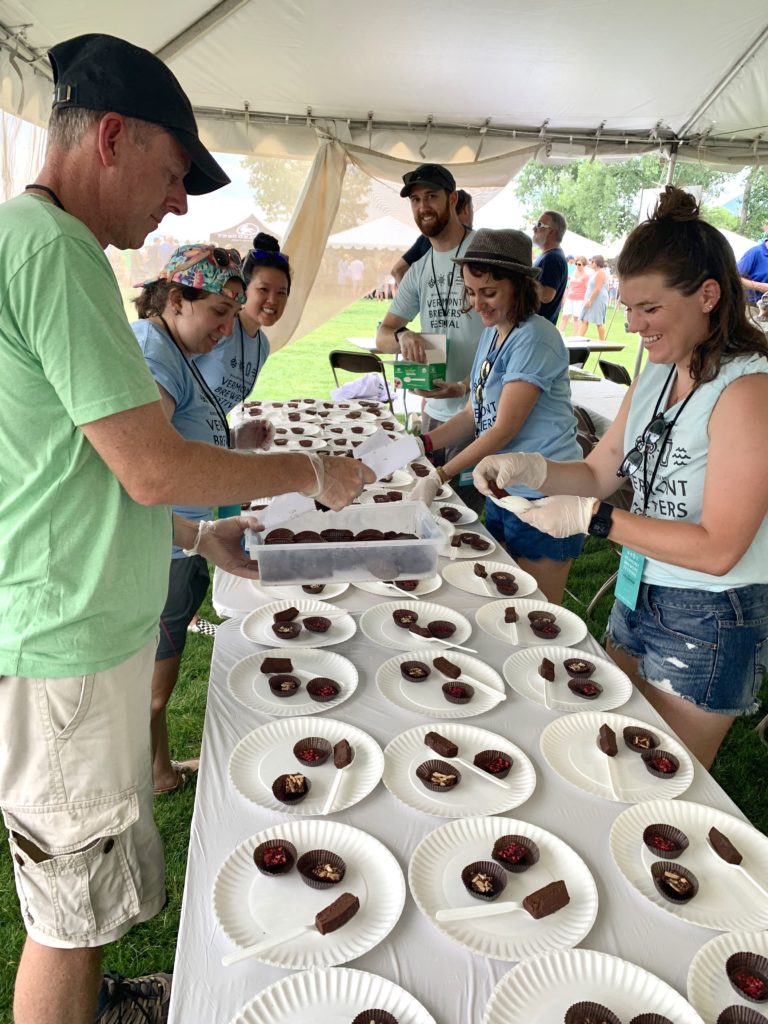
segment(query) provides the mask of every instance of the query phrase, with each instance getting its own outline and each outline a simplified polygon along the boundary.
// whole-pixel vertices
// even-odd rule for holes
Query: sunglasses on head
[[[240,269],[241,263],[240,253],[235,249],[226,249],[221,247],[207,246],[198,246],[191,254],[185,262],[175,268],[172,273],[176,274],[188,269],[206,258],[222,269],[233,267]]]
[[[625,478],[632,477],[643,465],[644,457],[646,453],[652,454],[671,428],[662,414],[655,416],[645,429],[641,437],[637,439],[635,447],[628,452],[617,472],[617,476]]]

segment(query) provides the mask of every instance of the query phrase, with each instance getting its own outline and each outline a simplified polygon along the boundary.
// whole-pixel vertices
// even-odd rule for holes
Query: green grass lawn
[[[194,798],[194,786],[155,801],[155,814],[165,844],[169,900],[164,912],[105,950],[105,968],[132,976],[173,967],[190,823]],[[328,396],[333,383],[327,356],[332,348],[347,347],[347,336],[371,336],[389,304],[362,299],[307,337],[291,344],[269,358],[253,395],[283,400],[298,395]],[[753,726],[768,709],[768,684],[763,685],[760,712],[738,722],[729,735],[713,768],[714,777],[757,827],[768,833],[768,789],[765,782],[768,753],[756,736]],[[186,648],[180,678],[168,709],[173,756],[182,759],[196,756],[200,747],[212,644],[208,638],[191,636]],[[20,920],[7,845],[1,844],[0,863],[0,1022],[9,1021],[13,980],[24,935]],[[581,616],[595,591],[616,568],[616,557],[608,543],[590,538],[571,571],[565,605]],[[638,337],[624,333],[621,310],[610,327],[609,338],[628,342],[625,352],[611,354],[612,359],[633,369]],[[601,601],[588,623],[592,635],[600,640],[612,601],[610,594]],[[208,598],[200,613],[216,622]]]

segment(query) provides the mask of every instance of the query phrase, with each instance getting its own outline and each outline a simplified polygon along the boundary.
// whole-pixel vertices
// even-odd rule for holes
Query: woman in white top
[[[624,546],[615,602],[607,628],[607,650],[706,768],[710,766],[735,717],[756,711],[758,691],[768,664],[768,474],[765,469],[765,439],[768,435],[768,342],[746,317],[742,289],[732,251],[719,231],[700,219],[697,205],[689,194],[668,186],[653,216],[631,233],[618,260],[620,292],[631,329],[640,333],[650,361],[624,398],[618,417],[585,462],[551,463],[536,454],[510,454],[483,459],[474,470],[476,487],[488,494],[488,479],[503,487],[522,483],[551,495],[519,514],[524,521],[556,537],[578,531],[608,538]],[[615,490],[617,475],[630,477],[635,492],[632,512],[619,511],[598,500]]]

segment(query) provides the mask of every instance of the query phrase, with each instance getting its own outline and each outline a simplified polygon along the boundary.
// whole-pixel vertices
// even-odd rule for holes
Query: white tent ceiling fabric
[[[192,100],[204,140],[215,151],[313,160],[312,167],[283,245],[296,267],[291,306],[272,334],[274,348],[286,342],[299,326],[304,302],[314,284],[339,203],[348,162],[381,181],[398,182],[405,171],[426,160],[447,164],[463,186],[503,186],[533,157],[546,162],[589,156],[618,159],[658,149],[724,166],[768,161],[768,141],[762,141],[768,109],[768,10],[749,0],[684,0],[645,0],[644,5],[596,0],[464,0],[390,0],[384,8],[349,0],[190,0],[183,4],[158,5],[150,0],[94,5],[81,0],[5,0],[0,8],[0,106],[38,126],[47,121],[52,86],[45,50],[58,40],[94,30],[121,36],[158,53],[176,74]]]

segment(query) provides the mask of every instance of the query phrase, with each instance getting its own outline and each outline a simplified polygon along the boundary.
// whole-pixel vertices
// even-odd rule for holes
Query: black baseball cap
[[[401,198],[409,195],[412,186],[419,184],[428,185],[451,192],[456,191],[456,183],[454,177],[445,167],[435,164],[424,164],[403,176],[404,185],[400,193]]]
[[[191,160],[191,168],[183,180],[187,194],[198,195],[212,192],[230,183],[230,179],[199,139],[198,129],[190,101],[170,69],[151,52],[116,37],[93,33],[79,36],[55,45],[48,53],[54,76],[53,109],[80,108],[114,112],[164,127],[180,144]]]

